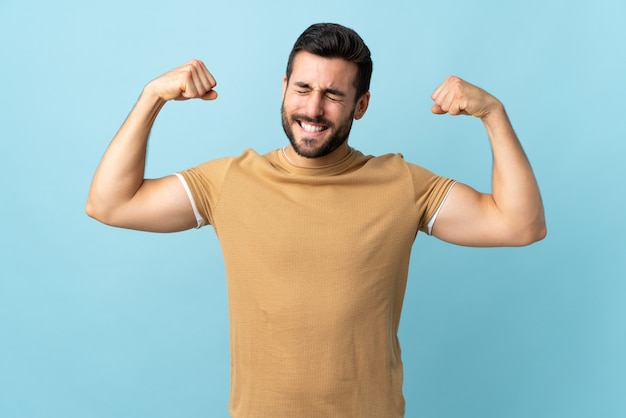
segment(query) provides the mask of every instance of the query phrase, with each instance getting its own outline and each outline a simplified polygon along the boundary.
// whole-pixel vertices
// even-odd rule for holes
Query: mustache
[[[328,127],[333,127],[334,125],[333,123],[326,119],[322,117],[311,117],[306,115],[300,114],[293,114],[292,116],[291,114],[291,119],[314,124],[324,125]]]

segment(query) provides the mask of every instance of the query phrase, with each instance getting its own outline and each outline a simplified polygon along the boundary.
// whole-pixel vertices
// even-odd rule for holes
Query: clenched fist
[[[436,114],[467,115],[471,115],[483,119],[495,110],[502,109],[502,104],[495,97],[480,88],[469,83],[456,76],[450,76],[434,91],[431,97],[435,103],[432,107],[432,112]]]
[[[166,73],[150,82],[145,88],[151,91],[164,101],[175,100],[184,100],[196,98],[207,100],[213,100],[217,98],[217,93],[214,89],[217,83],[202,61],[198,60],[191,60],[185,64]]]

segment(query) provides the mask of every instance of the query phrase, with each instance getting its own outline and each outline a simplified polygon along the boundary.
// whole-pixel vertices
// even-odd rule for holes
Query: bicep
[[[191,201],[182,183],[174,174],[163,178],[145,180],[132,199],[119,208],[113,218],[111,224],[119,227],[154,232],[175,232],[189,229],[198,226]]]
[[[457,183],[452,189],[439,211],[432,230],[432,235],[447,242],[459,245],[470,246],[492,246],[511,245],[508,226],[505,219],[501,214],[491,195],[482,193],[462,183]]]

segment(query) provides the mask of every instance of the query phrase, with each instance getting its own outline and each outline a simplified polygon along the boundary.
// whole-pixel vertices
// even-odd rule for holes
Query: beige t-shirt
[[[262,156],[249,149],[239,157],[214,160],[181,173],[204,224],[212,224],[222,246],[228,283],[232,362],[230,412],[233,417],[311,418],[354,417],[403,417],[405,408],[402,392],[403,371],[397,334],[407,277],[411,248],[418,230],[426,231],[428,221],[435,213],[453,182],[405,161],[401,155],[366,156],[355,150],[338,163],[323,168],[305,168],[293,166],[278,149]]]

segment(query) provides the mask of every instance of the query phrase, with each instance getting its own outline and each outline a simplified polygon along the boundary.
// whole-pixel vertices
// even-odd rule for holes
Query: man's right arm
[[[158,179],[144,179],[148,137],[154,122],[163,105],[168,101],[198,98],[205,100],[214,100],[218,96],[214,89],[216,81],[201,61],[193,60],[152,81],[145,87],[136,104],[106,150],[93,178],[86,205],[86,211],[88,215],[106,224],[119,227],[158,232],[172,232],[188,229],[198,225],[193,210],[183,185],[176,176],[169,176]]]

